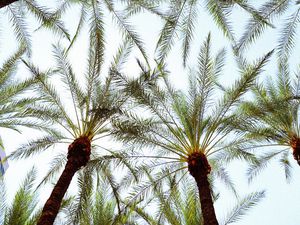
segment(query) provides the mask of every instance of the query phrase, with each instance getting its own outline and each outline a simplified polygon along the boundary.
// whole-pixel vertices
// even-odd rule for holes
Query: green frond
[[[114,216],[115,202],[111,201],[108,201],[107,197],[106,199],[105,189],[100,191],[97,193],[96,198],[95,206],[92,212],[93,212],[93,220],[94,224],[111,224],[114,218]]]
[[[152,1],[146,0],[140,0],[136,1],[126,1],[127,5],[124,11],[125,11],[126,15],[125,18],[129,18],[131,16],[135,15],[139,13],[144,13],[142,12],[147,11],[163,19],[166,19],[166,17],[165,13],[161,10],[160,5],[164,0],[154,0],[156,1],[150,0]]]
[[[226,225],[234,223],[241,219],[244,216],[249,212],[249,210],[259,203],[265,196],[265,191],[261,191],[259,192],[255,192],[248,195],[239,201],[235,207],[227,214],[226,218],[222,221],[221,225]]]
[[[271,21],[274,17],[283,13],[288,7],[291,1],[289,0],[277,0],[279,1],[270,0],[261,6],[261,7],[258,11],[258,13],[262,16],[263,20],[259,17],[252,17],[249,21],[246,26],[246,30],[242,36],[239,40],[235,48],[237,51],[241,51],[245,50],[245,48],[254,42],[263,32],[269,25],[269,21]]]
[[[182,50],[183,65],[186,66],[187,61],[190,51],[191,43],[193,39],[193,32],[195,28],[195,21],[197,17],[197,5],[198,1],[196,0],[191,0],[193,1],[188,1],[188,6],[187,10],[185,10],[182,21],[182,23],[180,26],[182,36],[183,44],[182,42],[183,47],[182,45],[183,52]]]
[[[104,176],[104,180],[108,183],[108,185],[111,189],[112,190],[112,194],[116,202],[117,210],[118,208],[118,213],[122,212],[121,211],[120,200],[120,195],[119,191],[120,187],[113,175],[113,173],[109,167],[110,166],[106,166],[101,172],[102,176]]]
[[[172,175],[186,168],[187,167],[178,167],[178,166],[172,170],[167,169],[163,169],[160,173],[155,174],[155,176],[152,175],[153,179],[154,180],[141,182],[139,183],[130,190],[127,204],[126,208],[127,207],[148,197],[152,194],[153,194],[154,189],[159,187],[163,182],[166,179],[171,175]],[[143,169],[147,171],[146,167]]]
[[[145,50],[143,41],[142,40],[139,36],[139,34],[135,31],[133,26],[127,21],[126,16],[124,13],[119,12],[115,10],[114,6],[110,1],[106,0],[104,0],[104,2],[107,8],[113,16],[113,18],[116,22],[124,36],[124,39],[126,39],[132,42],[139,50],[147,64],[149,67],[148,57]]]
[[[0,82],[1,86],[11,80],[16,68],[16,65],[20,58],[24,53],[26,49],[21,45],[15,53],[11,56],[1,65],[0,72]]]
[[[223,97],[216,106],[214,112],[213,110],[214,120],[213,124],[211,127],[207,135],[208,135],[211,135],[211,132],[215,132],[215,130],[224,117],[229,111],[232,107],[237,105],[240,101],[242,96],[253,86],[259,74],[261,73],[262,69],[268,61],[272,53],[272,51],[259,60],[254,65],[250,66],[243,71],[242,74],[241,78],[234,83],[234,85],[225,92]],[[207,136],[207,141],[209,138],[209,136]]]
[[[56,71],[48,70],[44,72],[40,71],[39,68],[38,68],[30,63],[23,61],[29,70],[37,80],[36,84],[34,85],[34,89],[37,93],[40,98],[45,102],[51,104],[52,108],[54,108],[57,113],[58,110],[60,114],[63,119],[69,128],[71,128],[71,131],[67,128],[63,126],[66,130],[70,132],[72,136],[75,136],[78,132],[78,130],[76,130],[76,126],[72,120],[67,112],[65,107],[57,90],[54,85],[49,80],[49,76]],[[38,112],[39,111],[45,115],[47,115],[47,111],[46,113],[41,112],[38,108]],[[53,115],[56,114],[55,112]]]
[[[191,120],[193,128],[193,132],[195,133],[195,143],[199,144],[200,138],[202,134],[205,127],[206,122],[208,123],[210,119],[204,117],[205,110],[210,104],[212,100],[211,97],[213,92],[215,88],[215,83],[217,79],[218,74],[214,73],[214,63],[212,59],[210,51],[211,46],[210,33],[207,38],[201,47],[198,58],[198,67],[197,74],[190,74],[190,90],[189,97],[188,101],[190,102],[188,108],[192,109],[190,111],[188,120]],[[219,65],[215,66],[220,66],[222,60],[219,54],[215,60],[219,60]]]
[[[4,225],[23,224],[27,224],[32,216],[37,204],[35,191],[34,193],[33,188],[33,183],[36,177],[36,170],[33,168],[27,175],[21,186],[16,193],[11,206],[7,208],[5,213],[4,220]]]
[[[300,21],[300,8],[298,8],[298,10],[294,13],[288,18],[287,18],[285,23],[280,33],[280,37],[278,42],[278,53],[279,57],[283,60],[289,58],[290,55],[295,45],[295,37],[297,26]]]
[[[252,17],[256,19],[262,23],[264,23],[269,26],[273,28],[275,28],[269,21],[268,23],[268,18],[265,18],[262,12],[261,12],[257,10],[246,1],[242,0],[234,0],[235,3],[246,11],[251,14]]]
[[[132,43],[127,40],[124,40],[124,41],[120,46],[118,49],[117,53],[114,57],[113,63],[111,65],[111,70],[113,70],[120,71],[122,68],[122,66],[126,61],[131,51],[133,46]]]
[[[282,150],[280,151],[275,151],[267,153],[266,153],[258,158],[256,163],[252,163],[249,167],[247,171],[248,182],[250,183],[263,169],[265,169],[272,159],[273,159],[277,156],[287,150]]]
[[[90,39],[89,62],[89,75],[96,76],[98,76],[100,71],[101,66],[103,62],[104,52],[104,32],[103,13],[98,2],[93,0],[92,3],[92,7],[91,11],[92,11],[90,19]]]
[[[43,137],[37,138],[28,142],[27,144],[23,144],[16,149],[15,151],[10,154],[8,158],[13,159],[17,159],[26,158],[45,150],[46,149],[54,145],[55,144],[60,142],[60,141],[63,137],[58,135],[56,136],[52,135],[54,134],[48,134],[50,135],[46,135]]]
[[[287,182],[290,182],[292,177],[292,170],[291,172],[292,167],[291,163],[289,159],[290,153],[289,151],[285,151],[282,155],[280,159],[280,164],[283,168],[285,173],[285,177]]]
[[[171,176],[166,179],[170,179],[172,180],[169,188],[169,185],[167,188],[168,191],[164,191],[162,186],[157,186],[155,185],[154,189],[154,198],[157,198],[159,203],[159,209],[157,213],[158,223],[168,222],[168,223],[176,225],[180,225],[181,217],[180,219],[180,214],[178,215],[174,209],[173,211],[173,207],[174,205],[170,202],[174,199],[176,199],[177,194],[176,192],[178,191],[177,188],[178,183],[172,182],[174,180],[170,178],[174,176]],[[149,180],[155,184],[155,179],[154,181],[149,173],[148,176]]]
[[[276,93],[278,96],[277,98],[287,99],[287,100],[292,96],[294,95],[292,88],[291,82],[290,73],[288,66],[288,64],[282,61],[282,62],[279,63],[279,67],[277,85],[277,90],[275,89],[274,91],[276,96]],[[275,86],[275,85],[270,84],[271,88]],[[276,99],[276,97],[275,98],[272,99]]]
[[[66,89],[70,92],[72,100],[74,110],[76,115],[77,125],[77,126],[80,130],[81,128],[80,122],[81,124],[80,118],[83,119],[84,117],[84,111],[80,109],[82,105],[85,100],[85,95],[78,82],[76,78],[72,68],[68,60],[64,50],[58,45],[54,46],[53,45],[54,51],[54,55],[56,59],[57,63],[57,69],[59,74],[61,75],[62,79],[66,86]]]
[[[156,49],[158,56],[158,60],[159,62],[164,61],[167,55],[174,43],[174,39],[177,35],[179,25],[187,3],[187,0],[183,0],[185,1],[172,2],[169,10],[169,14],[165,24],[160,33],[160,35],[159,39],[157,43]]]
[[[10,19],[11,22],[14,29],[14,32],[16,36],[17,41],[21,44],[20,45],[25,47],[26,48],[26,52],[30,55],[31,53],[31,36],[28,30],[28,26],[25,20],[24,13],[24,9],[22,8],[22,4],[16,4],[8,6],[8,11]]]
[[[41,187],[43,184],[48,183],[60,172],[65,165],[67,161],[66,154],[64,153],[63,155],[62,153],[57,155],[51,160],[49,169],[47,173],[37,187],[37,189]]]
[[[214,169],[211,175],[216,177],[217,178],[222,182],[223,182],[228,189],[229,190],[237,197],[238,197],[237,191],[233,182],[225,168],[220,166],[217,166],[215,170]]]
[[[70,36],[62,21],[60,21],[58,17],[56,17],[57,14],[49,11],[51,10],[47,8],[39,5],[33,1],[29,0],[23,0],[24,4],[29,11],[34,15],[41,24],[41,27],[44,27],[49,29],[55,33],[65,37],[69,40],[70,40]]]
[[[255,163],[257,160],[255,155],[248,150],[249,145],[252,146],[249,144],[248,146],[247,140],[249,143],[249,139],[244,138],[246,137],[241,137],[240,139],[236,140],[234,140],[228,143],[222,144],[223,147],[219,150],[217,148],[215,158],[216,161],[220,161],[225,165],[235,160],[247,161],[248,162]]]
[[[32,127],[39,129],[45,126],[37,121],[30,120],[30,116],[25,113],[27,107],[40,99],[39,97],[33,96],[28,96],[27,93],[32,90],[37,81],[33,78],[28,78],[22,81],[18,81],[15,77],[15,70],[20,57],[22,56],[25,50],[23,47],[20,47],[2,66],[0,70],[0,94],[2,97],[0,100],[0,112],[1,116],[0,121],[0,126],[12,129],[19,131],[19,127],[23,126]]]
[[[226,37],[230,40],[234,42],[235,42],[234,34],[233,33],[230,22],[229,23],[228,17],[230,14],[230,9],[226,7],[223,7],[221,2],[217,0],[208,0],[206,6],[211,15],[212,15],[215,22],[223,32]]]
[[[83,4],[81,8],[80,19],[79,19],[75,34],[74,35],[70,42],[69,47],[68,46],[67,52],[69,51],[77,40],[81,31],[83,28],[83,26],[87,19],[88,14],[86,8],[87,7]],[[68,2],[67,0],[66,4]]]
[[[80,221],[85,221],[86,225],[87,223],[88,225],[91,220],[91,216],[88,212],[91,210],[92,206],[91,204],[92,202],[91,197],[92,199],[93,183],[93,174],[89,170],[85,168],[84,170],[79,173],[77,182],[79,190],[77,194],[77,195],[72,203],[70,214],[72,223],[76,224],[80,224]]]
[[[225,64],[225,63],[226,49],[224,48],[220,50],[215,57],[213,64],[213,73],[215,77],[219,77],[221,74],[223,70],[223,68]],[[217,83],[217,80],[213,81],[216,83]]]

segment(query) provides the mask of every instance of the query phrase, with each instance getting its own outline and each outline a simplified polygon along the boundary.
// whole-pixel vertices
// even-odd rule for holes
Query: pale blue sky
[[[293,171],[293,179],[289,185],[285,181],[283,170],[277,165],[275,160],[259,178],[254,180],[253,184],[248,185],[245,175],[247,167],[242,163],[238,162],[234,163],[230,166],[230,171],[240,195],[244,196],[252,191],[265,189],[267,192],[267,196],[240,221],[234,225],[295,225],[300,224],[300,212],[299,208],[300,192],[300,167],[292,159]],[[201,43],[210,31],[212,34],[212,43],[214,52],[225,46],[228,51],[224,75],[221,79],[223,84],[231,84],[238,75],[230,50],[230,44],[216,27],[208,13],[201,9],[194,40],[189,65],[194,65],[196,61],[197,56]],[[47,169],[51,151],[40,156],[30,159],[17,162],[10,162],[10,167],[5,177],[8,185],[8,196],[12,196],[29,167],[34,163],[39,170],[39,175],[42,175]],[[52,66],[52,61],[51,44],[56,44],[58,37],[52,37],[47,31],[38,31],[32,35],[32,48],[33,50],[32,59],[34,63],[42,68],[46,68]],[[135,25],[146,45],[147,53],[153,60],[155,45],[162,22],[154,16],[146,13],[132,19],[133,24]],[[171,73],[173,83],[179,88],[185,88],[187,82],[186,71],[183,69],[180,56],[180,44],[176,44],[171,52],[167,62]],[[13,37],[12,30],[7,19],[3,14],[3,8],[0,12],[1,35],[0,42],[1,49],[0,58],[0,63],[15,50],[15,41]],[[256,44],[251,46],[247,51],[247,58],[252,60],[261,56],[276,46],[276,41],[278,38],[276,31],[268,30],[265,34]],[[20,143],[25,143],[26,139],[38,134],[27,129],[25,129],[22,135],[11,131],[0,129],[0,133],[7,153],[11,153]],[[79,75],[84,71],[85,66],[84,61],[87,50],[87,40],[85,35],[80,37],[76,46],[70,53],[70,60],[75,68],[75,72]],[[106,37],[107,47],[106,58],[111,59],[117,47],[120,40],[120,35],[112,25],[110,17],[106,18],[107,30]],[[234,204],[232,197],[225,189],[221,188],[221,197],[216,204],[216,211],[218,218],[222,218],[226,213]],[[240,35],[244,27],[247,16],[239,9],[235,9],[232,18],[233,25],[236,35]],[[78,10],[73,10],[68,12],[65,18],[66,24],[72,35],[74,34],[75,22],[78,18]],[[264,80],[267,75],[272,75],[276,70],[275,57],[273,57],[271,63],[266,67],[266,71],[261,79]],[[125,67],[128,74],[136,72],[135,56],[133,55]],[[296,69],[300,60],[295,53],[291,63],[291,68]],[[30,29],[35,29],[36,25],[32,19],[28,19]],[[41,199],[46,199],[50,193],[46,191],[41,194]],[[26,72],[21,69],[17,76],[26,76]],[[294,52],[299,52],[299,46],[298,45]],[[40,1],[44,5],[47,1]],[[41,200],[42,204],[45,200]]]

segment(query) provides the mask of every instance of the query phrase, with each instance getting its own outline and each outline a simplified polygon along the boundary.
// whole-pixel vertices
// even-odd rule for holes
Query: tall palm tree
[[[275,81],[269,78],[267,84],[258,84],[253,88],[254,100],[244,102],[241,106],[241,118],[243,118],[245,127],[244,128],[247,132],[249,141],[248,148],[259,148],[264,147],[267,151],[264,155],[261,155],[260,160],[253,164],[249,170],[250,180],[262,170],[267,164],[269,160],[279,156],[281,166],[283,166],[287,180],[290,178],[291,174],[290,170],[292,165],[289,159],[290,151],[292,151],[293,157],[300,166],[300,129],[298,116],[300,103],[299,98],[300,85],[299,80],[299,74],[297,74],[298,78],[293,83],[287,64],[280,61],[279,68]]]
[[[60,45],[54,46],[53,52],[58,65],[53,69],[43,72],[33,65],[25,61],[24,62],[37,81],[35,87],[36,95],[42,99],[28,106],[25,113],[33,117],[38,121],[46,122],[51,131],[47,132],[44,136],[32,140],[27,144],[23,145],[10,155],[11,158],[17,158],[28,157],[52,146],[57,143],[69,143],[66,161],[65,154],[60,154],[54,158],[54,166],[43,181],[48,181],[65,163],[65,167],[50,196],[44,207],[41,217],[38,224],[53,224],[61,203],[63,197],[75,173],[83,167],[85,167],[90,160],[92,150],[92,158],[100,157],[96,150],[100,146],[97,146],[95,141],[104,140],[109,134],[110,127],[109,122],[111,117],[120,113],[121,107],[124,102],[124,98],[115,89],[112,83],[112,75],[110,74],[105,78],[101,75],[103,60],[103,41],[99,36],[91,39],[88,60],[88,64],[86,72],[79,82],[67,58],[66,49],[62,49]],[[120,68],[130,49],[131,44],[127,44],[120,50],[111,66],[116,69]],[[56,88],[58,83],[66,89],[60,91]],[[98,167],[95,162],[93,168],[99,169],[103,163]],[[52,76],[56,78],[53,84]],[[89,174],[89,179],[94,175]],[[71,104],[66,100],[70,100]]]
[[[150,76],[146,70],[142,79],[128,79],[124,75],[117,73],[117,81],[124,85],[124,89],[136,104],[142,107],[141,110],[146,111],[141,115],[130,111],[115,119],[114,124],[116,137],[125,143],[134,146],[138,153],[137,158],[142,157],[169,161],[157,164],[161,166],[170,167],[170,172],[160,171],[161,176],[154,179],[158,182],[170,174],[181,172],[184,176],[189,172],[197,183],[203,216],[205,225],[218,225],[213,204],[208,177],[209,173],[223,174],[227,179],[227,174],[221,169],[221,163],[231,158],[240,157],[254,160],[251,154],[239,150],[239,146],[245,141],[240,137],[230,138],[233,131],[229,125],[235,120],[232,110],[241,99],[243,95],[254,83],[258,75],[270,56],[271,52],[261,59],[255,64],[244,69],[240,78],[229,88],[224,90],[222,97],[217,101],[213,95],[217,87],[217,79],[222,70],[224,51],[219,52],[215,59],[211,57],[210,48],[210,34],[203,45],[198,58],[198,71],[190,74],[189,79],[189,88],[187,94],[173,88],[168,79],[165,69],[161,64],[156,71],[156,75],[163,76],[162,82],[158,82],[154,75]],[[140,152],[140,147],[150,147],[149,151],[155,151],[153,155],[143,156]],[[226,159],[221,161],[222,156]],[[142,191],[147,188],[143,186]]]

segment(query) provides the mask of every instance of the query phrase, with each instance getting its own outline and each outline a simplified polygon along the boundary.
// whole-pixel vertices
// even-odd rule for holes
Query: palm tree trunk
[[[51,194],[49,198],[45,204],[43,209],[42,214],[38,222],[38,225],[51,225],[53,224],[60,207],[63,198],[74,175],[79,168],[71,161],[73,160],[68,160],[68,161],[63,172],[60,177]]]
[[[17,0],[1,0],[0,3],[0,8],[2,8],[14,2],[19,1]]]
[[[202,213],[204,222],[204,225],[218,225],[218,221],[217,221],[212,198],[209,181],[208,180],[208,174],[210,173],[211,169],[211,168],[206,157],[203,153],[199,152],[193,152],[188,158],[188,169],[190,173],[194,178],[197,184],[201,206]]]
[[[293,152],[293,156],[296,161],[297,161],[298,165],[300,165],[300,138],[299,138],[296,136],[295,136],[290,140],[290,144],[292,148]]]
[[[68,149],[68,158],[67,163],[60,177],[51,194],[49,198],[45,204],[40,218],[37,225],[52,225],[57,215],[63,198],[69,186],[72,179],[75,174],[81,167],[86,165],[89,160],[91,147],[90,140],[86,137],[80,137],[71,144]]]
[[[200,176],[195,176],[194,178],[197,184],[198,188],[201,206],[202,213],[204,221],[204,225],[218,225],[218,221],[217,221],[215,212],[213,204],[213,202],[207,175],[198,175]]]

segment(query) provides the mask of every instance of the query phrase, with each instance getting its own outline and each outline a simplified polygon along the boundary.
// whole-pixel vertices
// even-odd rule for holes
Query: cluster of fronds
[[[296,4],[296,11],[287,19],[277,47],[279,66],[277,80],[266,85],[256,81],[271,56],[272,51],[251,64],[241,58],[243,51],[259,37],[267,27],[274,28],[272,20],[287,11],[293,0],[270,0],[257,9],[244,0],[205,0],[205,6],[218,26],[232,43],[240,65],[240,77],[229,87],[222,86],[219,81],[225,61],[225,49],[220,50],[214,57],[211,52],[211,38],[210,33],[200,48],[196,70],[190,70],[188,92],[173,88],[165,61],[179,33],[182,41],[182,56],[184,67],[187,62],[193,40],[196,21],[199,14],[200,1],[192,0],[169,1],[163,0],[123,1],[125,10],[119,11],[113,1],[75,1],[65,0],[54,10],[43,7],[30,0],[21,0],[6,8],[20,46],[19,50],[0,67],[0,127],[19,131],[22,126],[43,130],[42,136],[28,141],[10,155],[10,159],[28,158],[58,144],[63,147],[79,137],[86,136],[92,141],[92,154],[87,166],[79,171],[77,178],[77,195],[64,200],[61,212],[68,216],[65,224],[137,224],[136,221],[146,221],[150,224],[182,224],[191,225],[203,223],[197,192],[188,177],[187,159],[190,154],[200,152],[206,156],[213,169],[209,177],[213,197],[215,201],[219,198],[215,182],[219,178],[237,197],[238,194],[225,166],[234,159],[250,161],[248,176],[250,181],[277,156],[288,180],[291,176],[290,150],[292,138],[300,137],[298,116],[299,100],[299,78],[294,85],[286,62],[295,46],[296,31],[299,20],[299,0]],[[59,44],[53,46],[53,53],[56,63],[54,69],[42,70],[23,57],[24,53],[31,54],[31,39],[25,17],[30,12],[40,23],[37,29],[48,28],[68,41],[67,48]],[[32,188],[35,172],[31,171],[16,195],[11,206],[2,201],[0,207],[5,212],[2,220],[4,224],[35,224],[41,211],[36,206],[36,193]],[[160,17],[164,22],[156,47],[157,56],[156,67],[152,69],[141,38],[129,21],[130,16],[147,10]],[[107,75],[103,75],[105,47],[105,30],[104,17],[109,13],[123,36],[123,42],[109,67]],[[77,74],[68,59],[68,54],[82,32],[85,25],[89,27],[89,45],[87,65],[85,74]],[[241,200],[224,219],[224,225],[235,222],[264,196],[264,192],[255,192]],[[236,5],[251,14],[246,31],[237,41],[228,17]],[[138,49],[145,63],[137,62],[141,72],[137,78],[128,77],[122,68],[134,46]],[[66,164],[67,155],[59,152],[53,158],[48,172],[37,188],[53,180]],[[62,22],[64,13],[74,6],[79,6],[81,10],[75,33],[72,37]],[[14,75],[20,60],[31,74],[31,78],[21,81],[14,80]],[[122,151],[101,144],[111,138],[122,144]],[[262,147],[269,148],[274,146],[285,146],[257,156],[254,151]],[[146,210],[149,203],[158,205],[159,210],[154,216]],[[114,173],[120,169],[125,176],[119,183]],[[244,95],[252,90],[254,100],[246,101]],[[5,193],[1,192],[1,199],[5,199]],[[167,4],[163,11],[160,4]],[[2,190],[5,184],[0,179]]]

